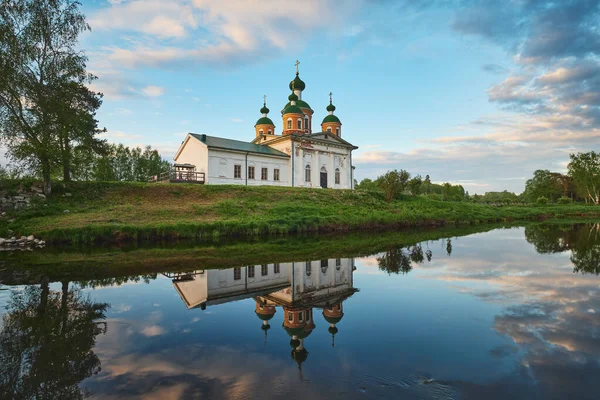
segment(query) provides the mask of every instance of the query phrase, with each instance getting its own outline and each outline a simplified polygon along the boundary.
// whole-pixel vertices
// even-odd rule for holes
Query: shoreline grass
[[[201,240],[224,237],[280,236],[290,234],[391,230],[410,227],[436,227],[448,225],[473,225],[489,223],[570,218],[600,218],[600,207],[576,204],[562,205],[525,205],[496,207],[465,202],[443,202],[417,197],[407,197],[387,203],[381,193],[374,192],[275,187],[222,186],[175,184],[151,184],[124,182],[73,182],[56,184],[53,195],[43,204],[5,217],[6,223],[1,223],[0,236],[6,236],[9,229],[16,235],[34,235],[52,243],[92,244],[190,239]],[[3,188],[16,186],[11,182]]]

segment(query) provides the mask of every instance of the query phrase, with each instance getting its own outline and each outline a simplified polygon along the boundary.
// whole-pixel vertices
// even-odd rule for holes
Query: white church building
[[[296,61],[296,77],[288,84],[292,92],[288,98],[289,102],[281,110],[283,128],[281,134],[277,134],[275,124],[268,116],[269,110],[266,106],[266,99],[260,111],[262,115],[255,124],[255,138],[250,142],[235,140],[200,134],[189,133],[182,143],[174,158],[175,166],[194,172],[193,176],[202,176],[202,182],[206,184],[219,184],[260,185],[352,189],[354,180],[352,157],[352,153],[357,147],[342,139],[342,123],[334,113],[336,108],[332,103],[330,92],[330,102],[326,109],[328,113],[322,121],[318,130],[313,133],[313,109],[301,98],[306,84],[299,78],[298,63]]]

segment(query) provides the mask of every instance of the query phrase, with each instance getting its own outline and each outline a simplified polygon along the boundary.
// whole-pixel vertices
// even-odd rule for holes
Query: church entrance
[[[323,168],[322,166],[320,173],[320,186],[323,188],[327,188],[327,182],[328,180],[327,171],[324,166]]]

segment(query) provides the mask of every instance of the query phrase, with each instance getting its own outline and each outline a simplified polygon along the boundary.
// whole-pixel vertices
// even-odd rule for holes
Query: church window
[[[263,135],[264,133],[264,131],[263,130],[259,130],[259,135]]]
[[[305,122],[304,126],[305,130],[309,130],[309,118],[307,117],[305,117]]]
[[[291,322],[293,321],[293,313],[289,312],[288,313],[288,321]]]
[[[268,168],[262,168],[261,171],[261,180],[267,180],[268,178]]]
[[[234,271],[234,280],[240,280],[241,278],[241,267],[235,267],[233,273]]]
[[[327,132],[332,133],[332,128],[331,127],[327,127],[326,130]]]
[[[234,165],[234,178],[241,178],[241,165]]]
[[[298,313],[298,322],[303,322],[304,318],[303,319],[304,314],[303,316],[304,313],[301,311],[299,312]]]
[[[342,267],[341,266],[341,259],[339,258],[337,258],[335,262],[336,267]],[[336,268],[338,269],[340,268]]]
[[[340,172],[339,168],[336,168],[335,173],[335,184],[340,184],[341,179],[340,178]]]
[[[325,274],[327,270],[328,266],[328,260],[321,260],[321,270],[323,274]]]
[[[302,129],[302,121],[303,120],[299,119],[297,121],[297,129],[300,130]]]
[[[336,127],[336,135],[338,135],[339,137],[340,133],[340,128],[338,127]]]
[[[337,310],[340,311],[341,311],[341,304],[338,304],[337,306]]]
[[[311,170],[310,165],[307,165],[305,168],[305,182],[311,182]]]
[[[305,319],[307,323],[310,322],[310,314],[308,310],[306,311],[305,312]]]
[[[249,266],[247,267],[248,273],[248,277],[250,278],[254,278],[255,276],[255,266]]]
[[[280,179],[280,170],[278,169],[274,169],[273,174],[273,180],[275,181],[279,181]]]
[[[305,269],[306,275],[309,276],[310,276],[312,271],[311,266],[311,262],[306,262]]]
[[[255,179],[255,167],[253,166],[249,166],[248,169],[248,179]]]
[[[261,276],[265,276],[268,275],[268,265],[266,264],[262,264],[261,267]]]
[[[288,131],[290,129],[292,129],[292,121],[293,120],[289,119],[287,121],[287,127]]]
[[[268,133],[270,135],[272,135],[272,130],[269,130]]]
[[[275,263],[274,266],[274,272],[275,274],[279,274],[280,272],[280,265],[279,263]]]

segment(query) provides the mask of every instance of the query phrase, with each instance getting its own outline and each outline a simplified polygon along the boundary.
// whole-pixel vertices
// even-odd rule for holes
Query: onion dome
[[[288,114],[292,113],[299,114],[304,114],[302,110],[296,105],[290,105],[283,110],[282,114]]]
[[[263,106],[260,110],[260,113],[263,114],[267,114],[271,111],[266,107],[266,101]]]
[[[308,337],[312,332],[312,329],[308,330],[304,330],[296,335],[297,338],[300,339],[304,339]]]
[[[290,105],[292,101],[298,101],[298,96],[296,94],[292,92],[290,95],[289,97],[288,95],[288,100],[290,100]]]
[[[298,99],[297,101],[296,99],[296,105],[300,107],[301,108],[312,110],[311,106],[306,102],[302,100]],[[292,104],[289,101],[284,108],[286,108]]]
[[[302,91],[304,90],[306,86],[304,82],[299,78],[299,74],[300,73],[296,72],[296,77],[290,82],[289,86],[290,90],[294,90],[296,89]]]
[[[274,312],[273,314],[267,313],[261,313],[255,312],[259,319],[263,320],[264,321],[268,321],[272,319],[274,315]]]
[[[328,332],[333,335],[337,334],[338,332],[338,328],[334,326],[330,326],[332,327],[329,327]]]
[[[324,317],[327,322],[331,324],[336,324],[340,322],[343,316],[343,314],[339,316],[328,316],[324,314],[323,315]]]
[[[304,331],[304,327],[302,326],[293,328],[284,326],[284,328],[290,337],[299,335]]]
[[[341,122],[337,116],[333,115],[328,115],[323,119],[323,123],[333,122],[342,124],[341,123]]]
[[[290,346],[293,350],[294,349],[300,345],[300,340],[296,339],[291,339],[290,342]]]
[[[291,355],[292,359],[297,362],[297,363],[301,368],[301,364],[305,362],[308,356],[308,352],[305,348],[301,350],[292,350]]]
[[[336,108],[331,102],[331,99],[330,101],[330,103],[326,108],[326,110],[329,112],[333,112],[337,109]]]
[[[261,327],[262,330],[265,331],[269,330],[271,328],[269,324],[267,323],[268,324],[263,324]]]
[[[260,117],[262,118],[258,119],[255,125],[274,125],[273,121],[270,118],[266,117]]]

